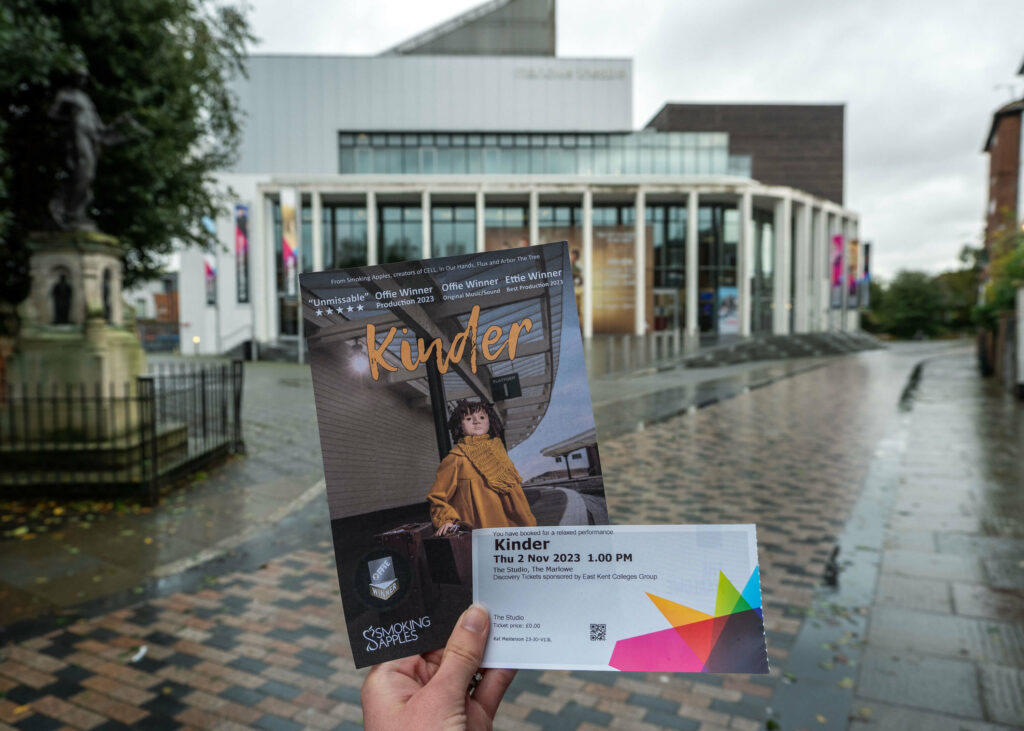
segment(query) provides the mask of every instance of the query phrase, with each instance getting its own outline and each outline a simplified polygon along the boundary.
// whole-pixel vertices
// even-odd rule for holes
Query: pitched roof
[[[1002,118],[1010,116],[1020,115],[1024,109],[1024,99],[1020,99],[1009,103],[997,110],[993,115],[992,120],[985,144],[983,148],[983,152],[989,152],[994,140],[998,125]]]
[[[510,55],[555,56],[555,0],[490,0],[444,22],[428,29],[384,51],[379,55]]]

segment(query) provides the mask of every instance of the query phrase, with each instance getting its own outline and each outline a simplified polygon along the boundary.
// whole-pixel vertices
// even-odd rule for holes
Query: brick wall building
[[[1019,100],[1004,106],[995,112],[984,149],[989,156],[989,180],[985,235],[986,247],[997,233],[1008,226],[1015,226],[1021,219],[1020,203],[1021,185],[1021,123],[1024,100]]]
[[[844,202],[844,105],[780,104],[690,104],[668,103],[652,118],[647,127],[655,130],[680,132],[713,129],[729,133],[730,154],[751,156],[752,160],[752,178],[766,184],[790,186],[836,202]]]

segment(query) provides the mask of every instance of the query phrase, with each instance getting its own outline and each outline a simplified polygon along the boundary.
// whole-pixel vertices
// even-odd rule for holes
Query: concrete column
[[[754,229],[752,211],[752,195],[748,189],[741,194],[739,205],[740,225],[740,240],[737,249],[737,275],[738,297],[739,335],[743,337],[749,336],[751,332],[751,314],[752,310],[751,289],[751,278]]]
[[[476,193],[476,252],[485,252],[485,196],[483,190]]]
[[[261,303],[262,314],[260,325],[260,338],[265,342],[277,341],[279,330],[277,322],[277,306],[278,294],[276,284],[276,245],[273,220],[274,203],[269,196],[263,196],[261,215],[263,226],[261,241],[265,244],[261,248],[262,256],[257,257],[261,262],[261,281],[264,285],[250,295],[253,299]]]
[[[818,329],[818,302],[821,298],[817,290],[821,285],[819,273],[820,267],[818,257],[818,213],[809,199],[807,203],[808,211],[808,252],[807,267],[808,271],[807,294],[807,327],[809,333],[816,333]]]
[[[791,221],[792,199],[788,194],[776,201],[774,215],[775,253],[773,279],[773,334],[789,334],[790,281],[790,263],[792,239],[791,232]]]
[[[539,195],[537,190],[531,190],[529,194],[529,241],[530,245],[535,245],[539,243]]]
[[[830,231],[830,216],[823,206],[819,211],[818,223],[819,265],[817,273],[820,283],[818,307],[819,311],[819,330],[826,333],[830,328],[830,304],[831,300],[830,277],[830,258],[831,254]]]
[[[800,202],[796,211],[797,215],[794,250],[795,256],[794,281],[794,316],[793,321],[795,333],[806,333],[810,331],[810,296],[809,292],[810,256],[810,236],[811,218],[810,201],[806,199]]]
[[[687,197],[687,225],[685,249],[685,335],[688,342],[695,342],[699,336],[698,316],[698,225],[699,205],[698,194],[696,190],[690,190]]]
[[[321,194],[316,190],[312,190],[311,195],[312,235],[312,267],[314,271],[322,271],[324,267],[323,233],[322,228],[322,203]]]
[[[366,229],[367,233],[366,250],[366,257],[368,265],[374,265],[378,264],[377,227],[377,208],[375,192],[369,190],[366,194]]]
[[[635,195],[635,242],[634,251],[636,279],[635,284],[635,334],[642,335],[647,331],[646,310],[646,246],[645,235],[646,231],[645,210],[645,193],[643,189],[638,189]]]
[[[421,258],[426,259],[430,258],[432,254],[431,249],[431,235],[432,231],[431,224],[432,220],[431,213],[431,199],[430,192],[425,190],[421,194],[422,228],[422,239]]]
[[[583,220],[583,243],[580,266],[582,267],[583,286],[582,301],[582,329],[583,337],[590,339],[593,335],[593,277],[594,273],[593,260],[593,198],[591,189],[586,189],[583,194],[582,208]]]

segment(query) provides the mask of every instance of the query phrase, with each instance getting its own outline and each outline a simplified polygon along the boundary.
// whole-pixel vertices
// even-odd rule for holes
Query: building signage
[[[283,189],[280,194],[280,203],[282,227],[282,257],[285,282],[285,294],[290,298],[295,298],[297,291],[298,251],[297,220],[296,215],[297,197],[295,189]]]
[[[851,309],[856,309],[858,306],[858,293],[860,282],[858,276],[858,263],[860,243],[856,240],[850,240],[847,247],[847,253],[845,265],[846,273],[846,277],[845,282],[847,287],[848,295],[846,306]]]
[[[840,234],[832,236],[831,259],[831,307],[836,309],[841,307],[842,303],[843,259],[843,245],[844,237]]]
[[[204,266],[204,274],[206,301],[206,305],[217,305],[216,290],[216,279],[217,275],[216,260],[212,254],[206,253],[203,258]]]
[[[236,204],[234,208],[235,232],[236,279],[237,297],[237,302],[242,303],[249,302],[248,258],[249,250],[248,215],[248,206],[243,204]]]
[[[593,318],[594,333],[607,334],[633,334],[636,328],[637,283],[644,287],[648,328],[653,328],[653,228],[648,226],[645,233],[646,249],[646,272],[637,272],[635,251],[636,231],[633,225],[621,226],[595,226],[593,232],[594,311]]]
[[[871,244],[865,242],[863,251],[864,261],[863,275],[861,281],[861,293],[859,298],[860,306],[866,309],[870,307],[870,296],[871,270],[870,266]]]
[[[522,396],[522,392],[519,374],[513,373],[492,378],[491,383],[492,398],[496,401],[503,401],[512,398],[517,398]]]
[[[625,81],[628,79],[625,69],[611,67],[593,68],[568,68],[557,66],[540,67],[536,66],[515,68],[514,74],[516,79],[541,80]]]
[[[738,303],[738,288],[734,286],[720,286],[718,290],[718,334],[738,334],[739,330]]]

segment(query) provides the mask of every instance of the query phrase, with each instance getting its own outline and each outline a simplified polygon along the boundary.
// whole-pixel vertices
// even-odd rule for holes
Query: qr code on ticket
[[[590,641],[606,641],[606,624],[596,624],[592,623],[590,626]]]

